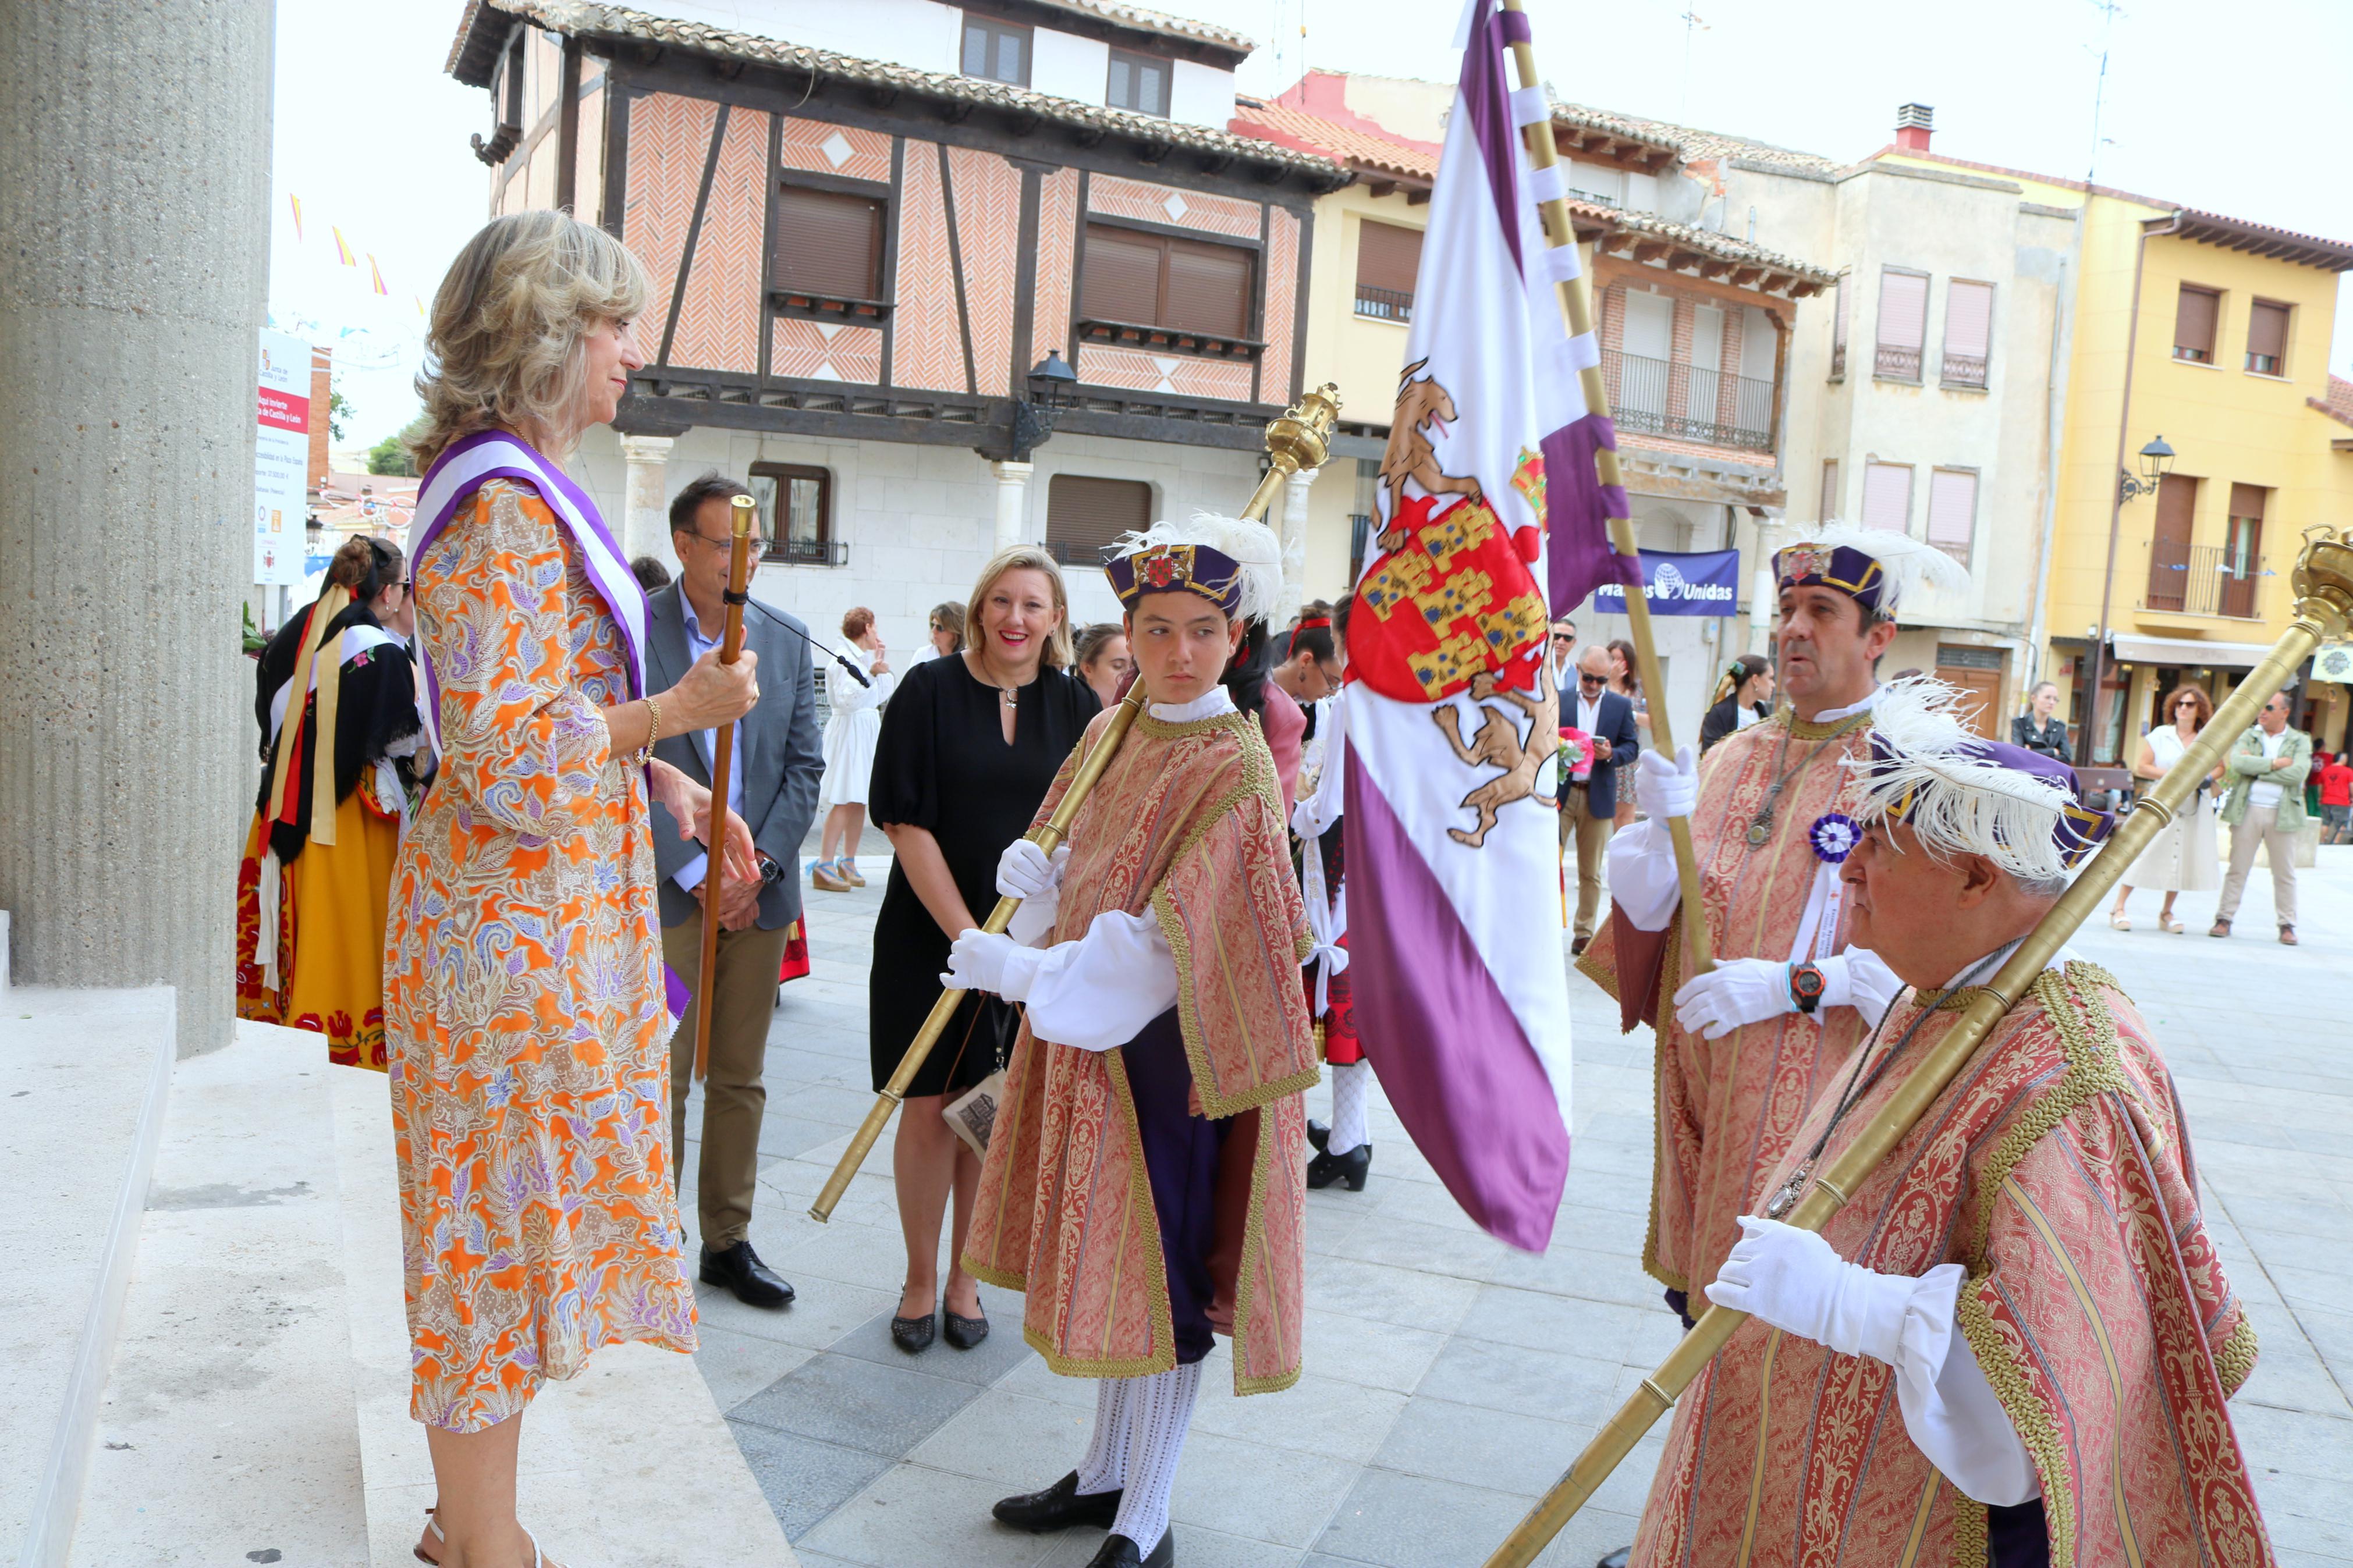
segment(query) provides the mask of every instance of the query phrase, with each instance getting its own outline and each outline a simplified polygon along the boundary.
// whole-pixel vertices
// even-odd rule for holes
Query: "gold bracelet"
[[[629,758],[632,766],[648,766],[652,759],[654,743],[659,735],[659,711],[658,700],[649,696],[645,699],[649,710],[649,733],[645,742]]]

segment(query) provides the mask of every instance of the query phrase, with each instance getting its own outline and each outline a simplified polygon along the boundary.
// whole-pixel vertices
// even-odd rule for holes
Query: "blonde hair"
[[[598,324],[628,320],[642,309],[649,289],[642,265],[617,239],[558,210],[533,210],[496,217],[477,233],[457,257],[435,295],[427,341],[427,361],[414,385],[424,405],[424,430],[408,443],[420,471],[456,440],[493,426],[535,432],[562,457],[582,432],[570,425],[586,377],[583,337]]]
[[[981,612],[986,597],[1006,574],[1018,570],[1033,570],[1043,574],[1050,583],[1053,604],[1060,616],[1057,625],[1049,637],[1040,661],[1046,668],[1069,669],[1074,661],[1066,585],[1057,564],[1044,550],[1033,545],[1018,545],[1000,552],[984,566],[965,608],[965,624],[967,647],[976,645],[976,635],[982,626]]]

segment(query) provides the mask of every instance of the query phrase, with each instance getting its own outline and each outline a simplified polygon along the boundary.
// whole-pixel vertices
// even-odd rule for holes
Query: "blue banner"
[[[1641,551],[1644,589],[1651,615],[1664,616],[1731,616],[1737,613],[1740,553],[1736,550],[1685,553]],[[1624,589],[1616,584],[1605,584],[1593,594],[1590,605],[1595,612],[1624,614]]]

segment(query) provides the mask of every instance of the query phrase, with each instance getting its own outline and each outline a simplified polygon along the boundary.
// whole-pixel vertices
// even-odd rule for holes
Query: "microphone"
[[[857,668],[848,657],[838,650],[816,643],[804,629],[785,619],[780,615],[773,617],[779,626],[799,637],[814,654],[822,653],[833,659],[862,687],[871,687],[872,683],[868,673]]]

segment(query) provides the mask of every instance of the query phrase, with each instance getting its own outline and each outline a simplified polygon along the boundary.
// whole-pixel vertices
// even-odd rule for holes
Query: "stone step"
[[[581,1377],[544,1386],[523,1416],[519,1510],[550,1552],[566,1563],[681,1568],[723,1563],[733,1568],[795,1568],[793,1552],[691,1358],[640,1345],[618,1345],[596,1352]],[[358,1374],[358,1409],[370,1551],[373,1568],[415,1568],[410,1552],[436,1492],[423,1428],[409,1417],[408,1346],[404,1310],[394,1149],[386,1079],[375,1074],[339,1070],[332,1083],[353,1363]]]
[[[6,990],[0,1014],[0,1183],[9,1196],[0,1210],[0,1256],[8,1258],[7,1310],[0,1316],[0,1363],[10,1369],[10,1416],[0,1424],[0,1554],[30,1568],[63,1565],[90,1481],[101,1394],[112,1363],[171,1080],[175,1015],[172,989],[66,990],[18,986]]]
[[[375,1077],[330,1065],[318,1035],[241,1022],[228,1048],[181,1061],[174,1070],[164,1138],[145,1204],[121,1336],[100,1417],[99,1443],[70,1562],[77,1568],[274,1562],[287,1568],[348,1568],[366,1561],[366,1538],[330,1082],[339,1077]]]

